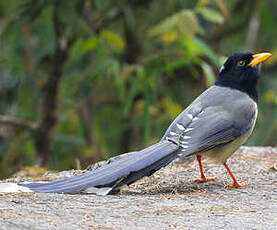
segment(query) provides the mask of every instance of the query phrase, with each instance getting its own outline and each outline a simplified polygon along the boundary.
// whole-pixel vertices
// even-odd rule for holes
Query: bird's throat
[[[223,87],[227,87],[232,89],[236,89],[245,93],[256,102],[258,101],[258,97],[257,86],[258,79],[250,79],[246,81],[242,82],[240,82],[232,81],[227,78],[221,78],[219,77],[216,82],[215,85]]]

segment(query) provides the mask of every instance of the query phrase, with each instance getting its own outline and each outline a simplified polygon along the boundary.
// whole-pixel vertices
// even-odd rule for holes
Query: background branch
[[[35,144],[42,161],[42,165],[46,165],[48,161],[51,144],[53,128],[54,128],[57,122],[57,117],[58,97],[61,79],[63,74],[63,68],[65,63],[67,59],[68,50],[68,46],[66,37],[64,37],[64,25],[58,16],[58,12],[61,7],[59,3],[54,4],[53,21],[55,36],[55,49],[54,53],[52,57],[52,68],[50,72],[49,76],[43,88],[44,97],[42,105],[42,117],[37,131],[35,135]]]
[[[31,122],[24,119],[19,118],[7,115],[0,115],[0,124],[5,125],[14,126],[12,127],[18,128],[25,129],[29,131],[34,132],[37,130],[37,124],[35,122]]]

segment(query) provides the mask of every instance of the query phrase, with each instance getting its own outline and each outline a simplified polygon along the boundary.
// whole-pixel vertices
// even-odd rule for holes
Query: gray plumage
[[[216,161],[223,163],[239,146],[245,142],[247,138],[251,133],[255,124],[257,113],[257,105],[247,94],[235,89],[217,86],[212,86],[204,92],[186,109],[172,122],[162,139],[164,139],[172,141],[180,146],[180,150],[182,150],[182,145],[186,146],[184,150],[184,156],[188,156],[187,152],[192,152],[188,155],[202,153],[213,150],[217,152],[220,148],[221,156]],[[240,136],[242,139],[240,143],[235,144],[233,152],[227,154],[224,150],[225,145],[234,141],[235,140],[240,140]],[[177,125],[181,124],[184,129],[180,129]],[[213,154],[207,153],[209,155],[213,158]],[[229,101],[225,101],[227,97]],[[173,131],[174,135],[171,135]]]
[[[253,130],[257,115],[257,108],[256,104],[247,94],[235,89],[227,88],[229,87],[212,86],[204,92],[173,121],[160,142],[140,151],[136,152],[124,158],[101,167],[95,170],[86,172],[82,175],[74,176],[66,179],[45,183],[19,184],[29,188],[34,191],[39,192],[74,193],[92,188],[90,191],[97,194],[109,194],[126,184],[128,185],[145,176],[149,176],[161,168],[167,165],[175,159],[180,156],[184,157],[195,154],[206,154],[220,162],[224,162],[240,145],[244,143]]]
[[[126,157],[91,171],[87,171],[86,173],[68,178],[51,182],[45,183],[19,184],[37,192],[44,192],[49,193],[53,192],[58,193],[74,193],[86,190],[91,187],[100,188],[111,188],[106,190],[110,193],[126,183],[127,185],[145,176],[149,176],[162,167],[166,165],[176,157],[175,151],[179,148],[177,145],[165,140],[160,142],[140,151],[134,153]],[[94,193],[98,193],[97,188]],[[104,190],[98,190],[102,193]]]

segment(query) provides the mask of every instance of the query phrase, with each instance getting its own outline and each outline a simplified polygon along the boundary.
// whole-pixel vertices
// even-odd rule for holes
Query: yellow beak
[[[251,57],[253,57],[253,59],[249,64],[249,65],[254,66],[264,61],[273,55],[270,53],[258,53],[260,54],[255,54]]]

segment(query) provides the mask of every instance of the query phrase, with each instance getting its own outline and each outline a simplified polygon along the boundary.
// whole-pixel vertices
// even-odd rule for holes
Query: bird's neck
[[[256,102],[258,101],[257,84],[257,80],[253,80],[252,78],[252,81],[242,83],[238,82],[228,81],[228,79],[222,79],[218,78],[215,84],[215,85],[219,86],[226,87],[233,89],[236,89],[245,93]]]

